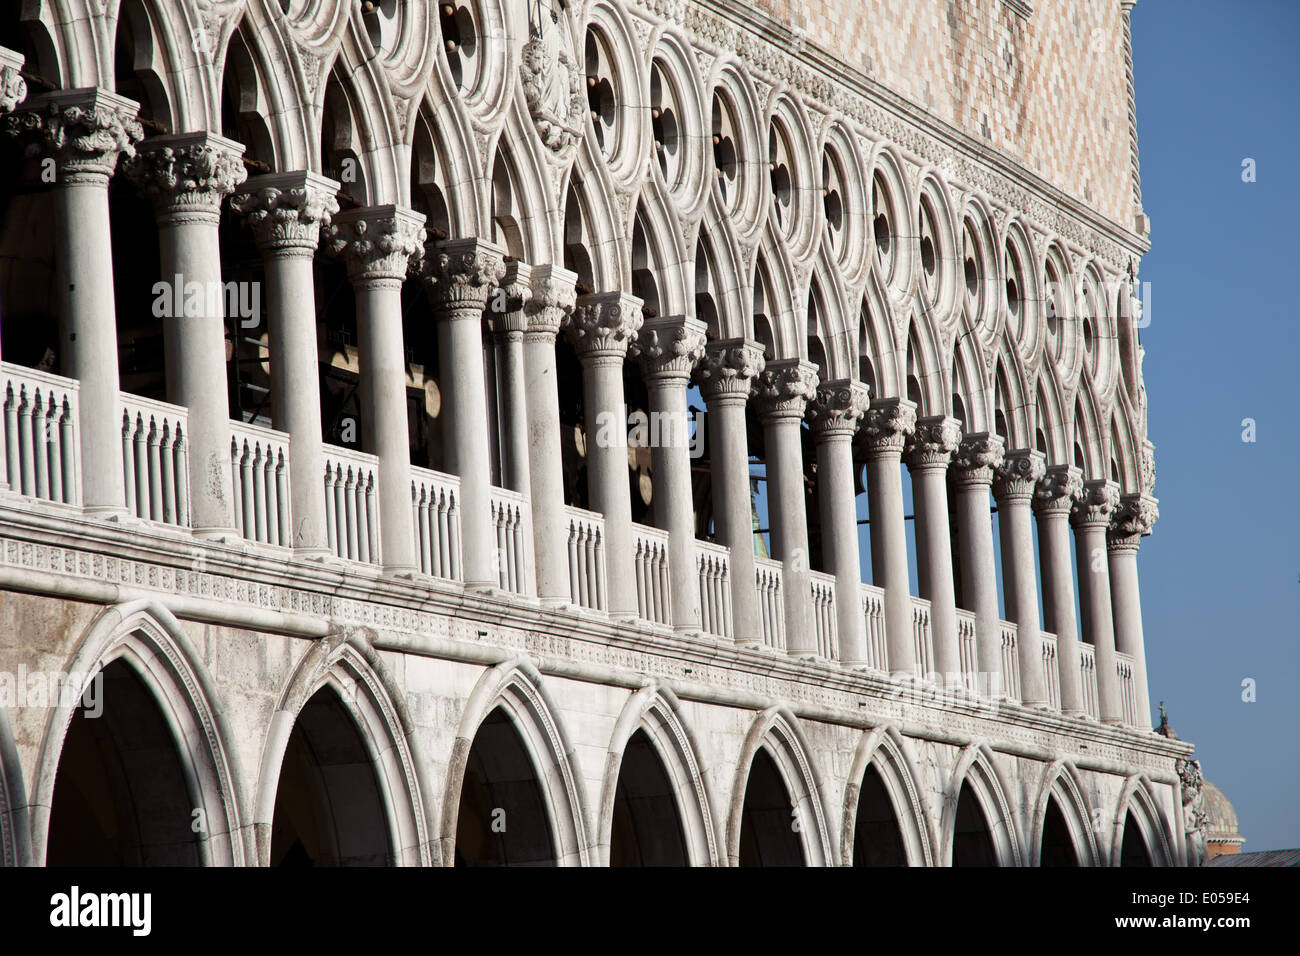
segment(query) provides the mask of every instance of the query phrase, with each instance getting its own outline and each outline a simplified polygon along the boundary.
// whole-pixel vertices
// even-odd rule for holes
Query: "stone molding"
[[[321,229],[330,225],[332,218],[339,210],[337,195],[340,184],[308,170],[252,177],[245,181],[242,191],[231,198],[231,207],[244,216],[258,246],[265,253],[291,254],[298,251],[308,256],[313,255],[319,245]]]
[[[0,46],[0,114],[12,112],[27,96],[27,85],[20,72],[25,58],[20,54]]]

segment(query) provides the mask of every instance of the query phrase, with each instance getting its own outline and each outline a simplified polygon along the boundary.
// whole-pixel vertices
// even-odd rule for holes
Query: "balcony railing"
[[[451,580],[463,580],[461,556],[460,499],[460,480],[455,476],[412,466],[411,470],[412,482],[412,518],[420,571],[426,575]]]
[[[1058,660],[1057,639],[1056,635],[1045,631],[1041,633],[1042,647],[1042,665],[1044,670],[1046,691],[1048,707],[1057,712],[1061,711],[1060,677]]]
[[[810,584],[817,650],[818,655],[830,660],[839,659],[836,608],[835,579],[833,575],[812,571],[810,575]]]
[[[599,514],[566,505],[565,511],[568,521],[568,557],[570,569],[571,602],[578,606],[595,610],[604,610],[608,609],[604,545],[604,518]]]
[[[531,511],[527,498],[519,493],[495,487],[491,490],[490,503],[494,532],[496,536],[496,562],[500,588],[513,593],[526,595],[532,591],[530,575],[532,534],[530,521]]]
[[[867,665],[874,670],[888,674],[887,645],[884,612],[884,593],[881,588],[863,583],[859,589],[861,609],[865,624],[865,629]]]
[[[378,475],[378,458],[330,445],[325,448],[324,486],[328,543],[334,554],[343,559],[365,563],[380,563],[379,536],[379,517],[377,501]]]
[[[1022,700],[1018,651],[1018,627],[1014,622],[1000,621],[1000,633],[1002,676],[1002,688],[1010,699],[1018,701]]]
[[[696,563],[701,609],[701,627],[704,632],[722,638],[733,638],[730,568],[730,549],[712,542],[696,541]]]
[[[159,523],[182,527],[190,526],[188,472],[188,409],[126,393],[119,393],[122,412],[122,446],[124,473],[125,504],[129,512],[139,518]]]
[[[0,373],[3,377],[4,416],[3,421],[7,481],[11,491],[55,502],[76,505],[81,503],[79,457],[79,432],[78,381],[0,362]]]
[[[934,672],[933,641],[931,626],[931,602],[926,599],[914,596],[911,598],[912,608],[912,620],[913,640],[917,674],[923,679]]]
[[[960,663],[964,686],[969,693],[977,694],[982,690],[979,686],[979,668],[976,644],[976,625],[974,613],[958,607],[956,612]]]
[[[634,570],[636,581],[639,617],[652,623],[671,624],[671,602],[668,559],[669,536],[667,532],[633,523],[634,547]]]
[[[289,434],[246,423],[231,422],[231,456],[236,529],[246,539],[276,546],[292,547],[292,528],[289,487]]]
[[[1084,642],[1078,642],[1080,661],[1084,713],[1094,719],[1099,719],[1098,687],[1096,670],[1095,649],[1092,644]]]
[[[785,650],[784,598],[781,561],[755,556],[755,584],[757,589],[760,635],[764,646],[780,650]]]
[[[1134,680],[1134,659],[1129,655],[1117,651],[1116,658],[1116,666],[1122,710],[1123,725],[1131,727],[1137,725],[1137,705],[1136,690]]]

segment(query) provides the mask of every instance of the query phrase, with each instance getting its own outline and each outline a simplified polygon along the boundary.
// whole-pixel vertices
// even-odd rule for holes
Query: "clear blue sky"
[[[1300,377],[1300,316],[1295,291],[1300,275],[1300,183],[1296,182],[1300,142],[1300,4],[1290,0],[1140,0],[1132,13],[1143,201],[1152,222],[1152,251],[1143,259],[1140,279],[1151,282],[1150,325],[1141,332],[1161,517],[1139,558],[1152,706],[1163,699],[1179,736],[1196,744],[1203,771],[1234,803],[1248,851],[1300,847],[1300,491],[1300,451],[1296,384]],[[1256,163],[1256,182],[1242,182],[1242,162],[1249,157]],[[1243,418],[1256,422],[1256,442],[1243,442]],[[1256,702],[1244,703],[1242,681],[1256,681]]]

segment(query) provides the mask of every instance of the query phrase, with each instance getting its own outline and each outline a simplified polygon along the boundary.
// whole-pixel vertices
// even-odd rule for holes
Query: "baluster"
[[[291,502],[288,486],[290,478],[289,473],[289,464],[284,451],[280,450],[277,457],[276,480],[276,488],[278,504],[278,543],[286,547],[294,547],[291,518]]]
[[[358,560],[364,563],[377,562],[380,557],[372,544],[371,528],[376,519],[372,494],[372,476],[369,470],[358,469],[355,489],[356,505],[356,527],[358,554]]]
[[[459,581],[463,580],[462,559],[462,549],[458,492],[454,488],[448,492],[450,504],[449,506],[448,525],[450,537],[449,546],[449,552],[451,560],[451,579]]]
[[[346,512],[346,540],[347,546],[345,556],[350,560],[357,560],[359,553],[359,549],[357,533],[357,476],[354,472],[353,467],[349,465],[345,473],[344,495],[343,495]]]
[[[36,479],[33,456],[34,452],[32,429],[32,418],[33,410],[26,386],[22,386],[19,413],[20,453],[22,469],[21,492],[26,495],[33,495],[36,488]]]
[[[48,447],[51,501],[64,503],[70,501],[71,485],[65,482],[62,439],[62,407],[56,397],[52,395],[47,411],[46,428]]]
[[[190,523],[188,492],[188,461],[187,446],[182,428],[178,423],[174,442],[175,462],[175,479],[177,503],[177,520],[178,524],[189,527]]]
[[[17,417],[17,402],[14,395],[13,382],[7,382],[5,389],[4,422],[5,434],[6,473],[10,490],[21,491],[21,461]]]
[[[36,497],[49,500],[50,495],[47,447],[48,441],[48,432],[46,424],[46,411],[48,400],[39,387],[36,391],[32,410],[33,460],[36,479]]]
[[[174,432],[170,421],[164,420],[161,433],[158,462],[162,502],[162,522],[174,525],[179,523],[176,518],[174,459]]]

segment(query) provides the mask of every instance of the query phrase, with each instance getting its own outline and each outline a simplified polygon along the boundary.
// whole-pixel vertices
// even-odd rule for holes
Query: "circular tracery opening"
[[[361,7],[362,21],[374,49],[378,51],[390,51],[397,36],[397,0],[362,0]]]
[[[652,133],[657,161],[665,180],[671,185],[676,183],[681,172],[682,156],[680,137],[680,111],[675,89],[661,61],[655,58],[651,67],[651,85],[650,96]]]
[[[733,211],[739,196],[740,149],[735,117],[730,105],[719,93],[714,92],[712,106],[712,141],[715,178],[720,190],[725,208],[729,211]]]
[[[794,194],[792,153],[784,129],[774,119],[769,132],[769,165],[771,188],[778,224],[787,235],[793,227],[794,214]]]
[[[1097,345],[1096,341],[1099,318],[1097,303],[1096,291],[1091,281],[1087,281],[1084,285],[1081,298],[1083,347],[1090,372],[1095,366]]]
[[[1013,337],[1019,338],[1023,325],[1025,304],[1023,299],[1025,287],[1020,259],[1014,247],[1008,243],[1006,250],[1006,292],[1008,312],[1008,328]]]
[[[846,216],[845,203],[845,178],[838,154],[829,147],[823,154],[822,170],[823,188],[823,204],[827,229],[832,248],[837,254],[842,253],[845,239]]]
[[[877,261],[887,277],[892,270],[893,260],[893,229],[890,215],[888,190],[879,173],[873,176],[872,193],[872,207],[874,211],[873,226]]]
[[[927,298],[932,302],[936,299],[939,289],[939,274],[938,235],[932,208],[928,199],[923,197],[921,202],[918,219],[919,248],[922,286]]]
[[[612,59],[606,39],[597,31],[589,28],[585,43],[585,67],[589,108],[597,144],[603,156],[608,159],[614,149],[616,133],[616,101],[610,66]]]
[[[963,272],[968,307],[973,313],[977,313],[981,304],[981,288],[984,279],[980,246],[973,224],[967,219],[963,232]]]
[[[1055,265],[1049,261],[1045,270],[1046,287],[1045,308],[1049,351],[1055,361],[1060,359],[1062,346],[1061,327],[1063,311],[1061,279]]]
[[[466,77],[472,77],[474,60],[477,50],[476,30],[471,12],[466,7],[442,2],[439,6],[439,17],[443,40],[443,54],[457,87],[462,90],[466,88]]]

